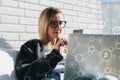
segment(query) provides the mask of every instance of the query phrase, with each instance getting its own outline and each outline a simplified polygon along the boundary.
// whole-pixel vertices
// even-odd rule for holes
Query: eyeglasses
[[[64,28],[65,27],[67,22],[65,21],[50,21],[49,25],[53,28],[56,28],[60,25],[61,28]]]

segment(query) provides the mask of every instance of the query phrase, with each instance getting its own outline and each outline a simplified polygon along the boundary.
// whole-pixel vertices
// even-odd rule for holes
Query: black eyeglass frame
[[[60,24],[60,26],[61,28],[65,28],[67,22],[65,21],[49,21],[49,25],[53,28],[57,28]],[[65,25],[61,26],[63,23]]]

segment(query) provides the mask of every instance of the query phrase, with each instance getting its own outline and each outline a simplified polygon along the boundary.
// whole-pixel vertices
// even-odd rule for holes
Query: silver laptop
[[[72,33],[74,34],[70,34],[68,40],[68,53],[66,59],[65,72],[64,76],[64,80],[95,80],[100,77],[107,75],[115,76],[116,77],[120,80],[120,35],[113,35],[91,34],[86,34]]]

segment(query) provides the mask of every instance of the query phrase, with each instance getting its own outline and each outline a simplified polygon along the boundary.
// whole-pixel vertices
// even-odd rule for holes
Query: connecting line
[[[78,74],[79,73],[76,73],[72,76],[71,76],[69,80],[75,80],[77,78]]]

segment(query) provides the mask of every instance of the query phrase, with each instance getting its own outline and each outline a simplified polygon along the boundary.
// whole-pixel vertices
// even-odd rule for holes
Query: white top
[[[58,63],[54,70],[58,72],[59,73],[64,73],[65,64],[66,54],[61,55],[63,56],[63,60]],[[46,55],[50,54],[51,51],[48,47],[44,46],[43,49],[44,57],[46,57]]]

